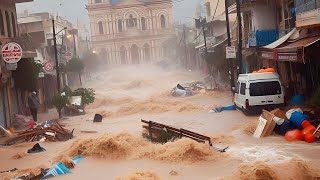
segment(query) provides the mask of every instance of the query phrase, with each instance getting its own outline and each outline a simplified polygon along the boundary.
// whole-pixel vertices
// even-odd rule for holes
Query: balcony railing
[[[302,0],[304,1],[300,1],[301,5],[296,7],[296,14],[304,13],[305,12],[320,8],[320,0]]]

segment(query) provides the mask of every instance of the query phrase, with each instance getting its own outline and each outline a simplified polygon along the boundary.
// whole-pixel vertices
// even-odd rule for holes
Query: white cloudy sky
[[[18,12],[22,12],[28,9],[29,13],[40,12],[48,12],[62,16],[74,23],[76,23],[78,19],[81,24],[87,24],[88,22],[87,10],[85,9],[85,5],[87,2],[87,0],[34,0],[34,2],[17,4],[17,8]],[[175,19],[177,21],[186,22],[191,20],[184,17],[189,17],[194,15],[195,10],[197,6],[203,0],[177,0],[177,3],[174,3],[174,7]]]

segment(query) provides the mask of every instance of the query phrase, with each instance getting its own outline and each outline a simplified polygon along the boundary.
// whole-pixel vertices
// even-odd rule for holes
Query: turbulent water
[[[233,104],[230,92],[215,91],[209,92],[199,92],[190,97],[170,97],[170,90],[179,83],[183,84],[202,79],[204,76],[197,72],[178,70],[166,70],[150,65],[145,66],[123,67],[117,67],[100,72],[96,72],[84,77],[84,86],[95,89],[96,95],[96,101],[85,108],[87,113],[83,116],[71,117],[63,122],[69,130],[75,128],[75,138],[66,142],[44,142],[39,144],[48,150],[42,153],[34,154],[26,154],[24,153],[36,143],[29,142],[7,147],[0,147],[0,170],[8,170],[13,168],[24,169],[39,169],[39,167],[50,167],[58,161],[70,164],[70,157],[83,154],[86,158],[72,169],[72,174],[58,177],[55,179],[136,179],[140,180],[149,179],[285,179],[319,179],[318,169],[320,161],[319,146],[302,143],[286,143],[283,137],[271,137],[260,139],[253,139],[252,133],[258,121],[258,117],[247,117],[237,111],[233,111],[218,113],[209,113],[210,109],[217,106]],[[169,125],[194,131],[211,137],[215,146],[224,147],[230,146],[226,153],[222,154],[214,151],[206,144],[201,144],[188,139],[183,139],[165,144],[154,144],[141,137],[142,127],[141,119],[151,120]],[[93,123],[92,120],[95,113],[100,113],[103,117],[102,123]],[[0,174],[0,178],[11,177],[16,173]],[[98,133],[84,133],[80,131],[92,131]]]

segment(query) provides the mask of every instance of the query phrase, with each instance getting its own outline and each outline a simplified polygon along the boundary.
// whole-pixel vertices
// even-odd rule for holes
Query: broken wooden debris
[[[223,148],[225,149],[220,149],[213,146],[212,142],[210,137],[199,134],[182,128],[178,129],[164,124],[156,123],[158,122],[149,121],[141,119],[141,122],[145,123],[148,125],[143,125],[142,127],[147,130],[149,134],[148,135],[151,140],[151,141],[155,141],[158,139],[152,134],[161,133],[168,133],[173,135],[174,137],[179,138],[186,137],[194,140],[201,143],[205,143],[208,142],[209,146],[213,148],[215,150],[221,152],[226,152],[226,148],[227,149],[230,147]],[[167,136],[170,138],[165,138],[165,141],[172,140],[172,136]]]
[[[20,141],[30,141],[30,142],[34,141],[38,141],[41,139],[45,138],[46,140],[53,141],[66,141],[72,138],[73,138],[73,133],[74,129],[71,131],[62,127],[56,120],[54,123],[47,124],[46,126],[38,126],[34,128],[23,131],[15,134],[12,138],[8,138],[4,143],[6,145],[12,144],[12,143]]]

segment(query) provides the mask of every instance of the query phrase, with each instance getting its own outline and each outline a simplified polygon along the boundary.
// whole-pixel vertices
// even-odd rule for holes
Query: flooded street
[[[15,168],[22,169],[42,167],[51,167],[56,157],[63,154],[73,156],[80,154],[86,155],[85,159],[75,166],[71,174],[60,176],[54,179],[72,180],[87,179],[181,179],[185,180],[204,179],[319,179],[320,149],[319,145],[300,142],[288,143],[283,137],[277,136],[255,139],[252,135],[245,132],[247,124],[257,124],[258,116],[246,116],[237,111],[227,111],[219,113],[208,113],[214,107],[232,104],[232,97],[230,92],[215,91],[199,93],[190,97],[170,97],[170,90],[179,83],[183,84],[204,78],[197,72],[173,70],[167,71],[151,66],[137,66],[135,67],[120,67],[100,73],[93,74],[85,81],[85,86],[94,89],[96,93],[96,99],[94,103],[86,107],[86,115],[66,118],[63,122],[69,130],[74,128],[75,139],[64,142],[44,142],[40,143],[47,151],[41,153],[29,154],[19,159],[11,159],[15,154],[25,152],[36,143],[23,143],[6,147],[0,147],[0,170],[7,170]],[[163,123],[178,128],[184,128],[211,137],[215,146],[222,148],[229,146],[226,153],[216,152],[206,144],[201,144],[189,139],[182,139],[162,145],[152,143],[142,137],[142,126],[141,119]],[[103,117],[102,123],[93,123],[92,120],[95,113],[100,113]],[[85,133],[81,131],[97,131],[97,133]]]

